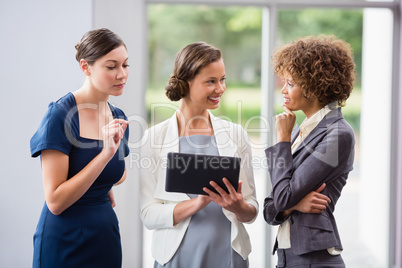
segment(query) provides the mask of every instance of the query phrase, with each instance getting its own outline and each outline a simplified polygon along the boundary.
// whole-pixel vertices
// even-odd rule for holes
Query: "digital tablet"
[[[203,191],[204,186],[215,192],[217,191],[209,184],[210,181],[214,181],[227,192],[229,191],[222,180],[224,177],[228,179],[237,192],[241,159],[237,157],[219,156],[214,155],[194,154],[169,152],[167,156],[166,182],[165,189],[168,192],[176,192],[207,195],[207,193]]]

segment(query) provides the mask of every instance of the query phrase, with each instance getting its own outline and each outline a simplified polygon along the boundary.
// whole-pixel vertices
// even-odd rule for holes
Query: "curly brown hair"
[[[344,106],[352,91],[355,80],[355,64],[353,60],[353,51],[348,43],[331,35],[320,35],[316,36],[308,36],[294,41],[282,47],[275,52],[272,58],[272,63],[274,67],[274,71],[279,77],[283,77],[286,72],[292,77],[294,83],[300,86],[305,97],[317,97],[318,101],[324,106],[332,102],[337,102],[340,107]]]
[[[189,91],[189,86],[188,82],[192,80],[200,71],[204,67],[210,63],[215,62],[222,59],[222,54],[220,50],[215,47],[204,42],[196,42],[186,46],[179,51],[176,56],[173,71],[173,73],[165,87],[166,92],[165,93],[168,98],[172,101],[177,101],[186,96]]]

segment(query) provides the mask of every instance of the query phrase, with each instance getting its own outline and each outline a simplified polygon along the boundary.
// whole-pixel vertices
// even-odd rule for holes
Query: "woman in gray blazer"
[[[273,56],[274,72],[286,82],[281,91],[284,101],[282,105],[284,112],[276,116],[277,143],[265,150],[269,166],[269,171],[273,189],[264,202],[264,218],[270,225],[279,225],[277,237],[273,252],[278,254],[278,267],[345,267],[341,254],[342,246],[333,213],[349,173],[353,167],[355,138],[353,131],[342,115],[341,108],[351,93],[355,79],[355,66],[350,45],[336,37],[320,35],[307,37],[295,41],[277,50]],[[296,117],[293,111],[301,110],[306,116],[302,124],[293,129]]]

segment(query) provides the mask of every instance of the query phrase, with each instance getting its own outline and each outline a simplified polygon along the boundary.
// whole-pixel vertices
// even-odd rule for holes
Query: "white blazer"
[[[179,137],[176,113],[171,118],[145,131],[141,148],[140,193],[140,199],[141,219],[147,229],[153,230],[152,249],[152,256],[159,263],[163,265],[171,259],[177,250],[184,236],[190,221],[190,217],[173,226],[173,210],[178,203],[190,199],[188,195],[183,193],[173,193],[165,191],[165,182],[167,158],[167,152],[179,152]],[[209,112],[220,156],[233,156],[242,157],[239,178],[242,182],[242,193],[246,202],[254,206],[257,211],[255,218],[247,223],[252,223],[258,215],[258,203],[256,199],[250,141],[246,131],[239,125],[217,118]],[[238,221],[235,214],[223,209],[223,213],[231,223],[231,246],[243,259],[247,258],[251,251],[251,245],[249,236],[242,222]]]

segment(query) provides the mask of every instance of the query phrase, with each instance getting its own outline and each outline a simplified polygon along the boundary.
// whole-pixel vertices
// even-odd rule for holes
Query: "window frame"
[[[262,31],[262,73],[268,74],[261,77],[261,92],[262,98],[261,115],[271,121],[274,117],[274,75],[269,62],[276,41],[278,13],[280,9],[325,8],[386,8],[392,11],[394,20],[393,51],[394,59],[392,65],[392,93],[391,91],[392,103],[391,112],[392,116],[391,137],[390,136],[391,148],[390,157],[391,161],[390,166],[390,194],[389,202],[390,206],[389,221],[390,225],[388,238],[389,244],[389,267],[402,267],[402,167],[398,167],[398,163],[402,162],[402,86],[399,77],[402,76],[402,55],[401,51],[402,37],[402,28],[401,15],[402,11],[401,0],[389,1],[390,2],[376,1],[371,2],[355,0],[344,1],[334,0],[321,1],[313,0],[144,0],[145,5],[154,4],[185,4],[219,6],[228,6],[232,5],[241,6],[259,6],[263,8]],[[270,245],[271,238],[269,228],[267,224],[265,241],[265,245]],[[269,146],[273,144],[273,136],[266,133],[263,137]],[[265,264],[271,264],[271,255],[266,253]],[[145,30],[145,40],[149,30]],[[267,193],[271,189],[266,189]],[[273,122],[269,122],[271,126]]]

